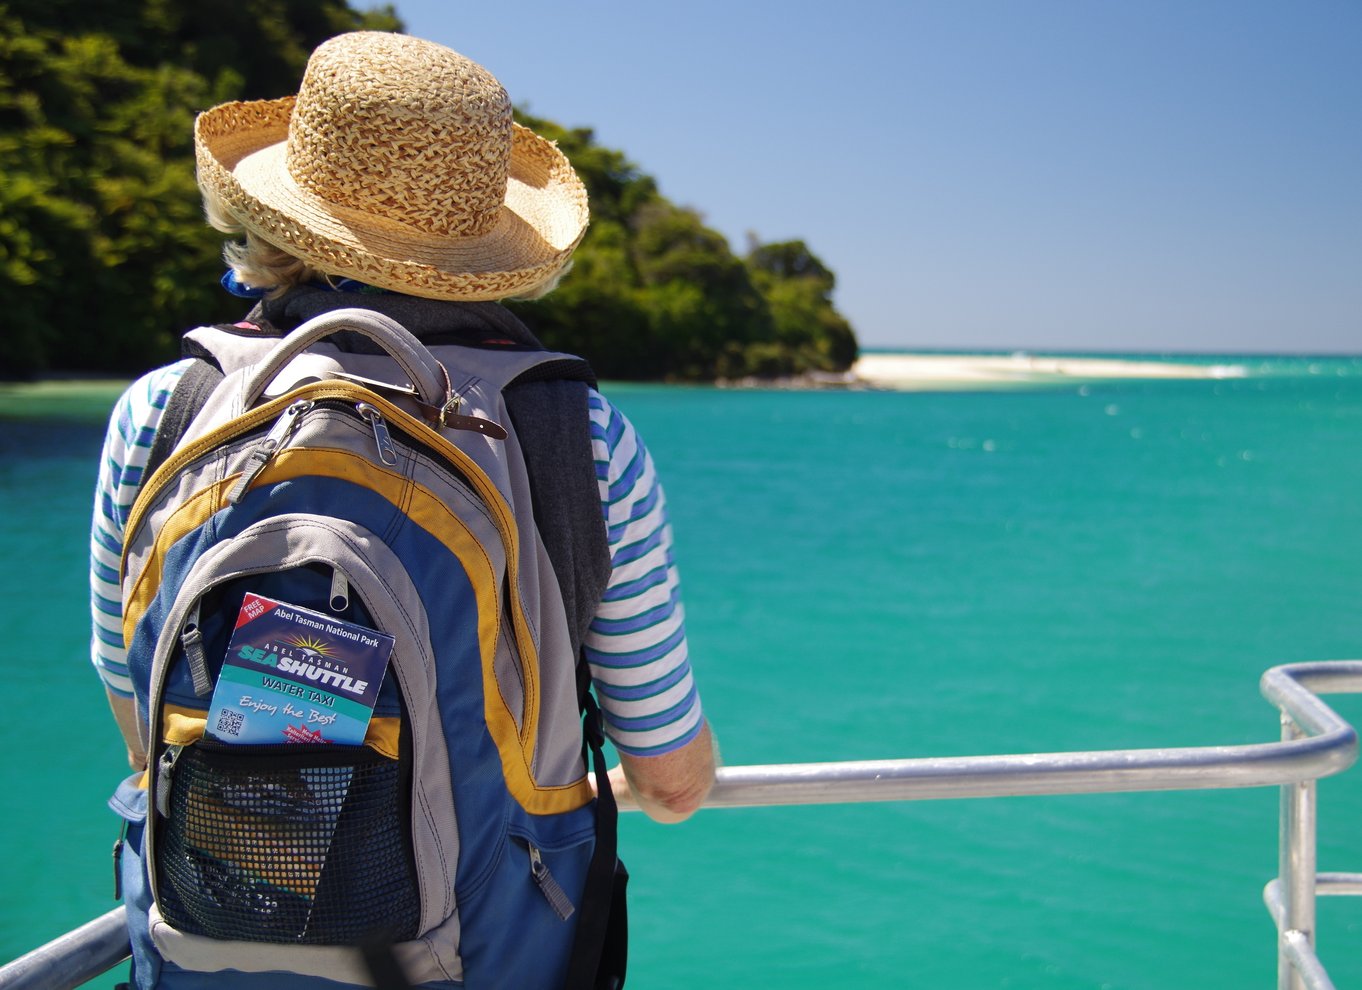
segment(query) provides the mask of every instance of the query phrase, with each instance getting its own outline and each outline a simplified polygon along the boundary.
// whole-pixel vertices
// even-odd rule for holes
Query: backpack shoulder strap
[[[578,379],[518,380],[504,391],[507,408],[527,465],[534,516],[561,589],[574,647],[578,652],[605,590],[612,567],[591,442],[588,383]],[[557,362],[536,366],[532,371],[556,367]]]
[[[172,391],[153,439],[143,477],[148,477],[167,460],[187,431],[190,424],[229,370],[256,359],[283,334],[265,323],[261,325],[247,324],[220,324],[196,328],[185,333],[181,343],[182,356],[192,360]],[[206,342],[221,339],[241,341],[235,350]]]
[[[194,358],[181,376],[170,396],[153,439],[142,477],[150,477],[159,466],[167,460],[187,430],[190,423],[206,402],[208,397],[223,379],[223,372],[217,365],[204,358]]]

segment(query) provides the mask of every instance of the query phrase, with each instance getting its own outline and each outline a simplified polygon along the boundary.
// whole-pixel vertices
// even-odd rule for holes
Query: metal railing
[[[1279,931],[1278,990],[1335,990],[1314,949],[1315,903],[1317,895],[1362,895],[1362,874],[1316,873],[1317,780],[1346,770],[1357,760],[1358,733],[1319,698],[1319,694],[1362,693],[1362,661],[1332,661],[1275,666],[1262,676],[1261,691],[1281,712],[1282,740],[1259,744],[732,767],[721,768],[705,807],[712,808],[1224,788],[1281,786],[1279,876],[1268,884],[1263,895]],[[64,990],[75,987],[120,963],[129,954],[121,907],[0,968],[0,990]],[[622,801],[622,810],[638,810]]]

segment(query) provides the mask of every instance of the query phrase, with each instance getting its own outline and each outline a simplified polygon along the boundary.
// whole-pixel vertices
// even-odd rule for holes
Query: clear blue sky
[[[766,241],[802,237],[839,275],[836,301],[868,346],[1144,351],[1362,353],[1362,3],[1357,0],[961,0],[823,3],[691,0],[681,3],[395,0],[410,32],[443,43],[488,66],[518,104],[567,126],[592,126],[603,144],[624,150],[677,203],[694,207],[741,252],[750,230]]]

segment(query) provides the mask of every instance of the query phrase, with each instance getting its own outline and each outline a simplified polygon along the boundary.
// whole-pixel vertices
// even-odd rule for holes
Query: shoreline
[[[854,379],[872,386],[899,390],[965,388],[974,386],[1043,384],[1073,381],[1092,381],[1112,379],[1159,379],[1214,380],[1247,377],[1247,368],[1237,364],[1197,364],[1172,361],[1084,357],[1040,356],[1019,353],[1010,355],[928,354],[865,354],[857,360],[848,374]]]
[[[849,371],[838,373],[815,372],[783,379],[763,379],[749,378],[719,383],[721,387],[911,391],[954,391],[995,389],[1128,379],[1218,380],[1248,377],[1249,371],[1242,363],[1199,364],[1173,361],[1090,357],[1039,356],[1023,353],[1009,355],[874,353],[860,356]]]
[[[1202,364],[1161,359],[1043,356],[1020,352],[1008,355],[959,353],[871,353],[860,356],[847,372],[814,372],[782,378],[750,377],[713,382],[720,388],[764,388],[809,390],[958,391],[1034,387],[1072,383],[1138,379],[1186,380],[1222,380],[1248,377],[1249,369],[1242,363]],[[109,391],[111,402],[128,382],[99,375],[82,376],[55,376],[28,382],[0,382],[0,413],[11,412],[16,404],[62,406],[69,397]]]

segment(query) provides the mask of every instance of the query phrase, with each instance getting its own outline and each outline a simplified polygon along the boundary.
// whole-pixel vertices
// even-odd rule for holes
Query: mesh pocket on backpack
[[[160,910],[166,921],[183,932],[222,939],[309,944],[356,944],[370,936],[396,941],[414,938],[419,920],[419,903],[404,811],[401,765],[364,746],[232,746],[203,743],[184,749],[175,764],[170,784],[169,815],[158,824],[156,848]]]

